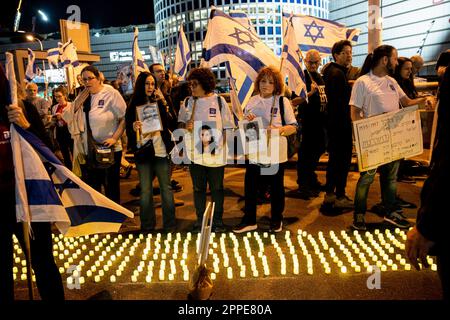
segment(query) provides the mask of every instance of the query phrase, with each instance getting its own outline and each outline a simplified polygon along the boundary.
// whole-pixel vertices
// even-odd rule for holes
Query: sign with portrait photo
[[[245,120],[239,121],[239,128],[242,144],[243,142],[244,150],[245,154],[254,154],[260,152],[264,152],[267,148],[267,141],[266,132],[263,128],[262,118],[258,117],[251,121]]]
[[[157,103],[148,103],[148,104],[136,107],[136,111],[138,116],[138,120],[142,122],[142,135],[146,135],[146,134],[164,130],[163,129],[161,119]]]

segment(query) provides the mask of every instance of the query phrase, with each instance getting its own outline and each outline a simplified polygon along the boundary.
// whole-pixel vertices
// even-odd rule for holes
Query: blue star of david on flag
[[[235,32],[231,34],[228,35],[233,38],[234,38],[238,41],[238,45],[247,44],[252,47],[255,48],[255,42],[257,42],[257,39],[254,39],[250,32],[248,31],[241,30],[235,27]],[[247,40],[246,40],[242,38],[241,37],[242,34],[246,36],[249,39]]]
[[[324,26],[320,26],[315,23],[314,19],[310,25],[306,24],[304,24],[305,27],[307,31],[306,32],[304,36],[306,37],[310,37],[312,40],[314,44],[318,38],[324,38],[323,32]],[[316,28],[318,31],[316,35],[314,35],[310,32],[312,28]]]

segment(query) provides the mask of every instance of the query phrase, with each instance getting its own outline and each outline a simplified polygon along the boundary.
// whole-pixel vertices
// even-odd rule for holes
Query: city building
[[[430,75],[435,73],[434,68],[438,55],[450,47],[450,30],[449,22],[450,0],[402,0],[383,0],[380,7],[383,27],[382,36],[383,43],[396,47],[400,56],[410,57],[419,53],[424,57],[425,67],[421,71],[420,75]],[[329,13],[330,19],[343,24],[351,28],[359,28],[361,32],[357,43],[353,49],[353,64],[361,67],[367,54],[368,24],[368,2],[357,0],[330,0]]]
[[[261,39],[278,55],[281,55],[282,41],[282,12],[300,13],[328,19],[328,12],[329,0],[210,0],[154,0],[156,30],[156,40],[160,49],[170,56],[174,56],[179,27],[183,23],[187,38],[191,45],[192,59],[192,66],[198,66],[201,56],[202,44],[206,31],[211,5],[227,13],[231,10],[239,10],[247,13]],[[225,69],[221,68],[215,73],[219,79],[225,78]]]

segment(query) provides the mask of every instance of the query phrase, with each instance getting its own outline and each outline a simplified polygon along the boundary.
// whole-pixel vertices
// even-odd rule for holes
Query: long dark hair
[[[197,145],[197,149],[201,154],[205,153],[205,148],[204,148],[202,139],[201,135],[203,130],[205,130],[209,131],[211,135],[211,139],[209,145],[211,148],[210,153],[212,154],[216,154],[216,144],[213,133],[212,134],[212,129],[210,126],[206,125],[202,125],[198,133],[199,133],[199,142]]]
[[[369,53],[366,58],[362,67],[360,75],[364,75],[368,73],[374,68],[378,65],[379,61],[384,57],[391,57],[392,54],[395,49],[393,46],[387,45],[382,45],[374,49],[373,53]]]
[[[145,104],[149,101],[151,102],[155,102],[156,100],[156,95],[154,91],[151,96],[147,98],[147,95],[145,91],[145,85],[146,79],[150,76],[152,77],[155,82],[155,91],[156,89],[156,79],[154,75],[148,72],[141,72],[138,76],[136,80],[134,89],[129,105],[134,107]]]
[[[395,80],[396,80],[405,93],[410,99],[414,99],[417,98],[417,91],[414,84],[414,77],[412,73],[412,71],[408,79],[406,79],[402,78],[401,74],[401,70],[404,64],[408,62],[412,64],[412,60],[406,57],[399,57],[398,60],[398,65],[395,70],[394,75]]]

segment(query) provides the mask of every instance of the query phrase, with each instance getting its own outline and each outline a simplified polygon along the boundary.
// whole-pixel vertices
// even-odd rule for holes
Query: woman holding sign
[[[133,95],[126,113],[126,130],[129,148],[135,152],[135,159],[139,175],[141,189],[140,202],[141,231],[148,232],[154,231],[156,223],[156,218],[153,200],[153,189],[152,182],[155,175],[158,179],[161,193],[163,220],[163,229],[168,232],[176,229],[176,223],[174,199],[170,181],[170,163],[169,154],[174,145],[171,139],[171,133],[168,128],[167,109],[161,94],[156,90],[156,78],[148,72],[141,72],[137,78]]]
[[[203,216],[206,206],[206,188],[208,183],[211,191],[211,197],[215,205],[212,230],[216,232],[222,232],[226,230],[222,220],[223,212],[224,192],[223,183],[226,160],[225,129],[234,129],[234,123],[232,114],[224,98],[219,96],[213,92],[216,84],[214,75],[209,68],[197,68],[191,70],[187,78],[193,94],[181,106],[178,118],[179,125],[187,130],[184,137],[190,162],[189,170],[191,175],[194,191],[194,202],[196,210],[197,220],[194,225],[193,232],[200,231]],[[214,148],[205,145],[208,140],[215,143]],[[211,133],[211,139],[206,137]],[[199,143],[201,148],[196,147]],[[206,153],[208,148],[210,154]],[[214,154],[210,153],[214,149]]]
[[[250,98],[245,110],[246,120],[251,121],[257,118],[261,118],[263,128],[267,133],[268,138],[264,139],[263,143],[267,143],[267,150],[255,153],[249,152],[249,163],[246,169],[245,180],[245,213],[240,224],[232,230],[236,233],[242,233],[257,229],[256,218],[257,192],[255,187],[265,182],[270,186],[271,194],[271,213],[270,232],[282,232],[282,221],[285,201],[284,182],[284,164],[287,160],[287,141],[286,136],[296,133],[298,125],[293,110],[288,99],[282,96],[284,86],[281,73],[273,67],[266,67],[261,69],[255,82],[255,90],[258,94]],[[247,126],[247,132],[251,129]]]
[[[350,101],[352,120],[354,121],[398,110],[400,104],[405,107],[425,102],[425,98],[415,99],[410,99],[400,87],[395,79],[387,75],[393,73],[395,68],[398,64],[398,56],[397,51],[394,47],[387,45],[383,45],[376,48],[373,53],[369,54],[365,61],[361,72],[362,76],[356,80],[353,87]],[[382,165],[378,168],[380,173],[380,184],[383,204],[386,209],[384,220],[387,222],[400,228],[409,228],[410,224],[403,215],[395,211],[396,205],[397,173],[399,165],[399,159]],[[367,199],[370,186],[373,182],[377,169],[360,172],[360,177],[356,186],[354,219],[352,227],[357,230],[366,230],[365,219],[365,214],[367,207]]]

